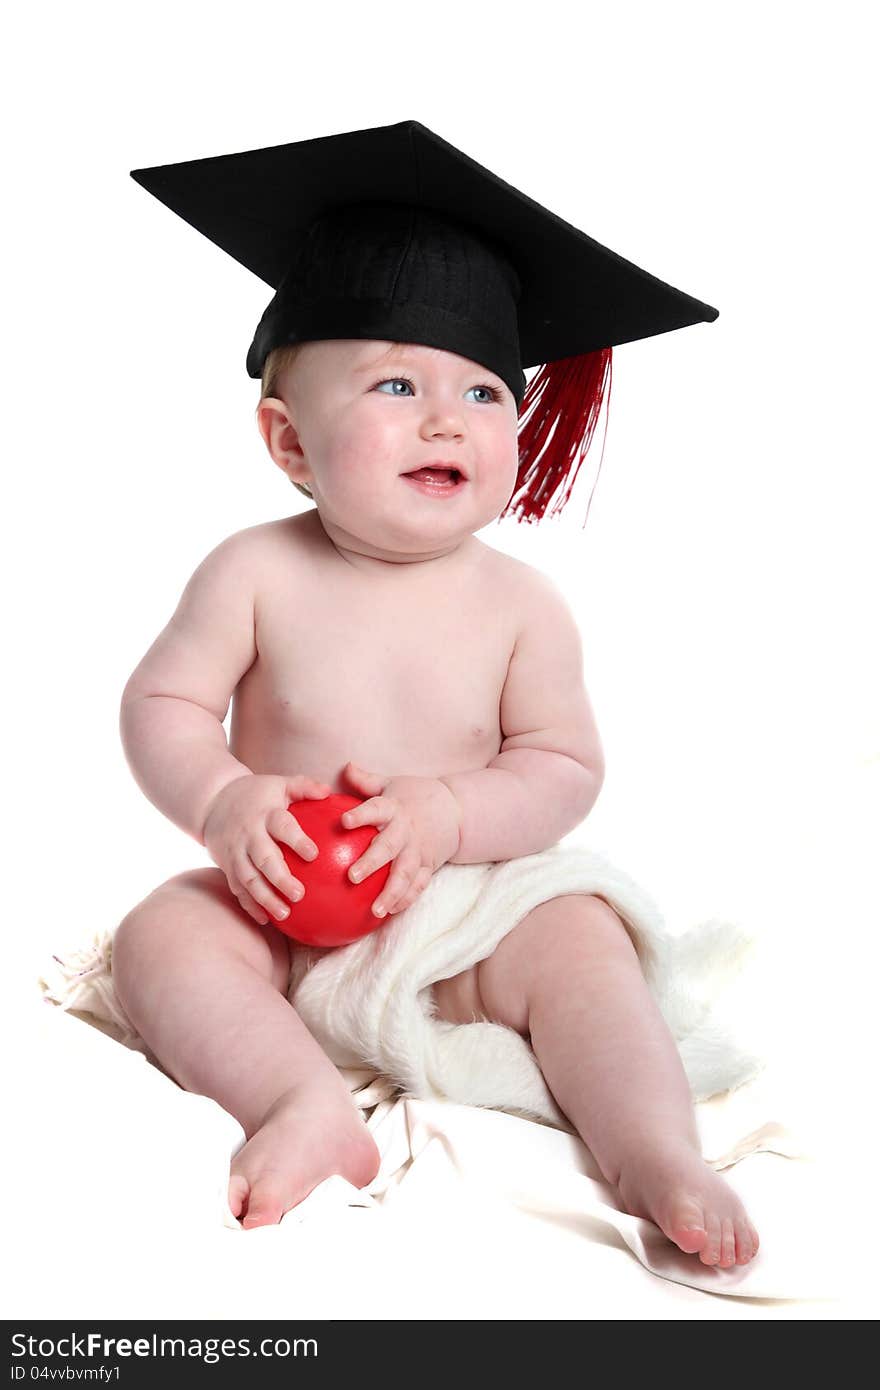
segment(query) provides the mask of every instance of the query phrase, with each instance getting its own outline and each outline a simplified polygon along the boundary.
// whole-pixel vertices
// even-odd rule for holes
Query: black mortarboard
[[[564,483],[561,511],[590,442],[610,375],[612,347],[718,317],[718,310],[661,281],[603,246],[514,188],[416,121],[410,121],[265,148],[130,171],[133,179],[276,290],[258,325],[246,362],[249,375],[259,378],[268,353],[277,346],[315,339],[357,338],[420,343],[458,353],[494,371],[508,384],[520,409],[518,478],[507,509],[521,520],[537,520]],[[526,388],[524,367],[542,365]]]

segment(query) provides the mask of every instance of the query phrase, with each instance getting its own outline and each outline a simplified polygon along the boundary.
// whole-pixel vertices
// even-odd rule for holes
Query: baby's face
[[[516,402],[502,379],[484,367],[454,353],[421,345],[393,346],[385,341],[344,339],[305,343],[280,389],[290,426],[278,415],[272,454],[292,479],[310,486],[323,524],[361,541],[369,553],[412,555],[448,551],[497,517],[513,493],[518,466]],[[452,495],[429,496],[402,475],[432,462],[444,462],[458,467],[467,479]]]

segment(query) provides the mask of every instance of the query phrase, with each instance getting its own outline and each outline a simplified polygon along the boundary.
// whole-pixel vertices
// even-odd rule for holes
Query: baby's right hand
[[[290,802],[307,799],[324,799],[333,789],[306,776],[284,776],[252,774],[229,782],[212,801],[203,828],[204,843],[214,861],[224,872],[230,889],[241,905],[261,926],[269,922],[269,915],[280,920],[288,915],[288,904],[273,891],[273,886],[292,902],[304,895],[303,885],[290,873],[278,842],[283,842],[306,860],[313,860],[319,851],[287,808]]]

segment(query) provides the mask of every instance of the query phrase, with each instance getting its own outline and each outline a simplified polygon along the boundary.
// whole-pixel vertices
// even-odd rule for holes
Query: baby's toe
[[[690,1198],[682,1198],[676,1201],[669,1214],[669,1229],[661,1227],[666,1235],[670,1238],[686,1253],[695,1253],[702,1250],[707,1238],[707,1225],[702,1204],[697,1200]]]
[[[746,1264],[752,1259],[757,1251],[758,1245],[757,1233],[749,1222],[745,1221],[737,1224],[736,1230],[737,1264]]]
[[[714,1265],[719,1262],[721,1249],[721,1220],[715,1215],[710,1213],[707,1218],[707,1237],[704,1247],[700,1253],[700,1261],[707,1265]]]
[[[284,1206],[279,1189],[279,1182],[277,1176],[270,1174],[260,1174],[251,1179],[246,1213],[241,1219],[243,1226],[249,1229],[259,1226],[279,1223],[284,1212]]]
[[[722,1220],[721,1227],[721,1237],[719,1263],[721,1267],[730,1268],[736,1261],[736,1233],[733,1220],[727,1217]]]
[[[244,1208],[249,1190],[249,1184],[243,1174],[231,1174],[228,1192],[228,1201],[232,1215],[238,1218]]]
[[[249,1229],[269,1224],[278,1224],[283,1214],[283,1207],[281,1202],[273,1198],[268,1197],[258,1198],[252,1192],[248,1205],[248,1211],[242,1219],[242,1226]]]
[[[746,1227],[738,1224],[736,1231],[736,1263],[742,1265],[746,1264],[751,1260],[753,1252],[753,1245],[751,1237]]]

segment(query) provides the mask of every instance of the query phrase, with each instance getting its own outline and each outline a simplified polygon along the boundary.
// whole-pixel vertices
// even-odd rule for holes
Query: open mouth
[[[409,482],[424,492],[430,495],[449,495],[461,490],[466,481],[462,473],[453,468],[430,467],[418,469],[402,475]]]

